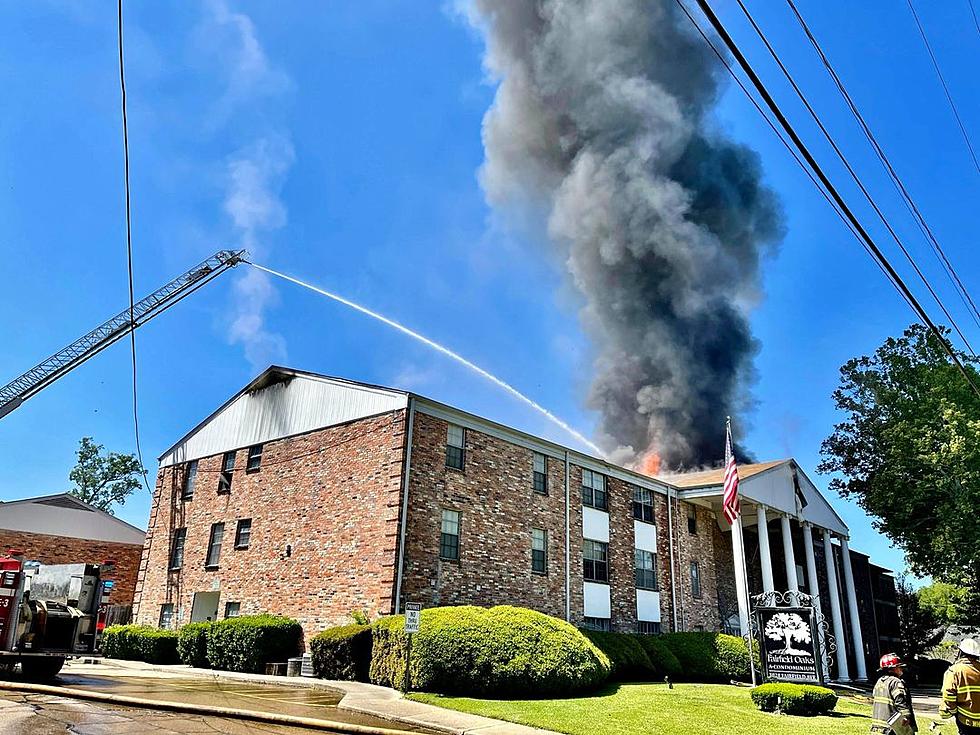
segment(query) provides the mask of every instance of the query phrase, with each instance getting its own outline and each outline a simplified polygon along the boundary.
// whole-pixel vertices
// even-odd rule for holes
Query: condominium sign
[[[764,673],[767,680],[806,683],[822,683],[819,646],[813,608],[805,607],[756,608],[761,636],[761,655]]]

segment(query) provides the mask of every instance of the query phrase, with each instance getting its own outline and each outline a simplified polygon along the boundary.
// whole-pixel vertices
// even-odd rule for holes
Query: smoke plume
[[[618,461],[635,462],[657,455],[672,469],[715,462],[724,454],[724,417],[745,406],[756,346],[746,314],[759,297],[760,256],[782,236],[780,209],[773,193],[762,184],[758,155],[725,137],[712,123],[711,113],[719,94],[719,64],[671,0],[474,0],[468,16],[486,37],[485,67],[499,84],[493,105],[484,118],[485,161],[480,176],[489,203],[498,210],[543,215],[549,237],[565,259],[570,277],[586,301],[581,317],[597,351],[589,403],[600,415],[598,439]]]

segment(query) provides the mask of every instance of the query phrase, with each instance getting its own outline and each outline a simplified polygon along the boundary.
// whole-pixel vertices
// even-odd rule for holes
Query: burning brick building
[[[737,631],[731,532],[720,511],[721,471],[652,478],[411,393],[272,366],[162,455],[137,584],[136,622],[165,626],[258,612],[284,613],[300,619],[307,637],[362,610],[373,616],[400,611],[407,600],[432,605],[511,604],[531,607],[582,626],[645,633],[675,630]],[[818,590],[824,613],[841,646],[835,665],[838,678],[863,678],[893,632],[888,604],[891,576],[847,547],[847,526],[792,459],[739,468],[751,593],[772,589]]]

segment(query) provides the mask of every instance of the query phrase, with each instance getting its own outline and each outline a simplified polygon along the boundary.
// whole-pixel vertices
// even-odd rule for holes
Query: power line
[[[933,250],[953,284],[976,325],[980,328],[980,311],[956,271],[929,225],[874,135],[818,41],[798,9],[794,0],[787,0],[788,4],[807,37],[823,64],[878,157],[923,234],[931,244]]]
[[[976,29],[977,29],[978,35],[980,35],[980,20],[979,20],[972,0],[968,0],[968,5],[969,5]]]
[[[972,159],[979,174],[980,166],[974,147],[960,116],[950,91],[927,36],[913,5],[912,0],[906,0],[911,11],[920,35],[923,41],[944,91],[947,100],[968,148]]]
[[[835,202],[865,242],[875,258],[888,272],[891,280],[910,304],[923,323],[935,336],[975,393],[980,397],[980,391],[954,349],[908,287],[849,207],[779,107],[755,71],[716,15],[707,0],[697,0],[699,6],[717,33],[739,64],[782,127]]]
[[[889,221],[825,125],[751,13],[742,0],[735,0],[740,8],[802,103],[837,156],[913,269],[973,357],[976,355],[969,341]]]
[[[137,378],[137,357],[134,310],[135,305],[131,216],[131,200],[127,105],[124,69],[123,22],[123,11],[122,0],[118,0],[117,12],[118,45],[124,160],[124,174],[127,253],[130,329],[132,375],[132,407],[134,426],[135,443],[138,459],[142,470],[141,475],[147,490],[153,495],[146,478],[146,469],[142,459],[139,425]]]
[[[864,241],[839,209],[794,148],[776,126],[731,66],[723,53],[719,50],[688,9],[682,0],[677,0],[677,3],[704,41],[708,45],[753,106],[793,158],[803,172],[807,176],[841,221],[871,257],[875,264],[887,279],[892,278],[881,264],[875,259],[873,254]],[[912,303],[905,299],[911,309]],[[900,290],[899,295],[905,298]]]

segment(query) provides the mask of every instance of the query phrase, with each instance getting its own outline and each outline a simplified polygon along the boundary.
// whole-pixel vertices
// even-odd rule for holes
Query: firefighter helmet
[[[961,652],[968,656],[975,657],[980,657],[980,644],[974,638],[966,638],[958,645]]]
[[[881,657],[879,669],[889,669],[904,666],[904,664],[896,653],[889,653]]]

